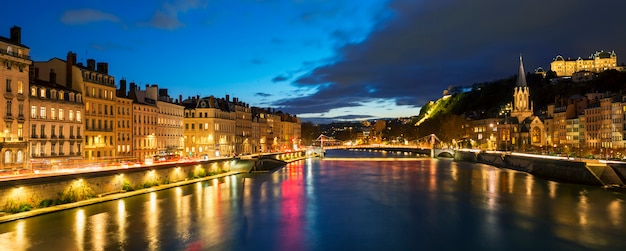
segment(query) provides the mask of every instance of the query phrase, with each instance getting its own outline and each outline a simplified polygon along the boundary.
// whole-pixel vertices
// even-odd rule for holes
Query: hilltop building
[[[555,72],[558,77],[571,77],[575,73],[583,71],[596,73],[612,69],[621,70],[624,68],[617,65],[617,57],[615,52],[597,51],[586,59],[579,57],[576,59],[565,58],[561,55],[557,55],[550,64],[551,70]],[[587,77],[590,74],[586,74]]]

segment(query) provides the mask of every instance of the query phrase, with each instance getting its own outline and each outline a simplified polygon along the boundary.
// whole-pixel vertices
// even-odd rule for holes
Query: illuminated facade
[[[617,57],[615,52],[598,51],[593,54],[587,59],[578,58],[574,60],[570,59],[565,59],[563,56],[559,55],[554,58],[550,65],[551,66],[551,70],[555,72],[557,76],[561,77],[568,76],[572,76],[574,73],[582,71],[593,72],[600,72],[612,69],[620,70],[623,68],[617,66]]]
[[[546,137],[544,123],[540,118],[534,115],[532,102],[530,98],[530,90],[526,82],[525,73],[521,56],[517,82],[513,94],[513,102],[509,116],[505,116],[505,118],[498,123],[498,127],[497,148],[503,150],[524,150],[536,147],[540,147],[546,144]]]
[[[114,158],[116,153],[115,132],[115,111],[114,107],[116,106],[115,83],[114,77],[108,74],[108,64],[103,62],[96,63],[95,59],[88,59],[86,66],[81,63],[77,63],[76,57],[76,53],[68,52],[67,57],[65,61],[58,58],[54,58],[48,61],[34,63],[35,67],[39,68],[41,72],[49,72],[52,70],[57,73],[57,83],[67,84],[66,87],[82,93],[84,105],[84,146],[83,157],[88,160],[103,159],[109,159]],[[48,81],[50,79],[42,79]]]
[[[133,148],[133,153],[138,160],[150,159],[158,153],[157,146],[157,140],[156,136],[157,128],[158,108],[156,104],[156,100],[152,97],[145,91],[141,91],[138,86],[131,82],[130,85],[129,98],[133,100],[132,108]]]
[[[83,123],[82,119],[83,109],[82,95],[76,91],[65,87],[56,83],[56,77],[54,72],[50,72],[50,81],[43,81],[38,79],[37,69],[35,69],[35,75],[31,77],[29,102],[30,106],[30,145],[31,161],[33,169],[51,164],[53,168],[57,167],[72,159],[82,159],[82,152],[80,146],[82,141],[83,129]]]
[[[133,116],[133,100],[128,97],[126,81],[127,80],[123,79],[119,81],[120,88],[117,91],[116,104],[117,104],[115,117],[116,123],[116,128],[115,132],[116,136],[116,154],[118,159],[123,160],[136,160],[133,150],[133,126],[132,122]]]
[[[8,171],[16,172],[21,169],[27,168],[28,144],[28,137],[25,131],[29,123],[29,119],[25,110],[28,106],[28,95],[29,71],[31,62],[29,54],[30,49],[21,43],[21,28],[15,26],[10,29],[10,38],[0,37],[0,80],[4,84],[4,88],[0,88],[4,103],[0,108],[3,119],[0,123],[0,135],[3,139],[0,143],[0,169]]]
[[[225,99],[210,96],[205,98],[193,97],[183,101],[184,111],[184,138],[185,156],[194,157],[202,156],[215,157],[231,156],[235,153],[236,123],[236,115],[234,107],[231,103],[227,94]]]

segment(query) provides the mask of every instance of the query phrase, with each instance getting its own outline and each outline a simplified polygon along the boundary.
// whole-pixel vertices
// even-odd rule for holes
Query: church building
[[[543,121],[539,117],[534,115],[533,104],[530,95],[530,89],[527,84],[525,73],[521,56],[518,76],[513,95],[513,102],[511,106],[510,114],[508,114],[502,119],[498,125],[498,134],[497,144],[498,150],[511,151],[525,151],[545,145],[546,139]]]

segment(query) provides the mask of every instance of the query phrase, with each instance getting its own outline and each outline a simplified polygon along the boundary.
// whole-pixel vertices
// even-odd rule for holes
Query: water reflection
[[[45,215],[0,225],[0,243],[9,250],[45,250],[52,246],[67,250],[363,250],[592,250],[623,250],[626,246],[623,235],[626,213],[624,192],[543,180],[524,173],[471,163],[432,159],[418,159],[410,161],[347,161],[315,160],[297,161],[271,174],[232,176],[62,212]],[[47,230],[52,226],[60,230],[53,232]]]

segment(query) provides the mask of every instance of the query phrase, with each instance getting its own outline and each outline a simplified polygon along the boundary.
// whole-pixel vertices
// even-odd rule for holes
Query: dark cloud
[[[325,117],[312,117],[302,118],[300,119],[304,122],[312,122],[318,124],[326,124],[339,121],[346,121],[365,120],[369,120],[378,118],[370,115],[343,115],[345,116]]]
[[[540,66],[548,70],[550,61],[558,54],[571,57],[585,57],[598,50],[615,50],[618,55],[626,55],[626,35],[619,26],[626,2],[605,0],[596,1],[572,0],[565,4],[561,1],[551,0],[506,1],[496,0],[465,1],[461,0],[434,1],[392,0],[387,7],[387,12],[377,15],[379,21],[369,35],[362,42],[343,45],[336,50],[336,58],[329,63],[316,67],[292,82],[295,86],[318,90],[310,96],[281,100],[274,104],[291,113],[322,113],[338,107],[350,107],[375,99],[394,99],[398,105],[421,106],[430,100],[440,97],[444,89],[451,85],[464,86],[510,76],[517,73],[519,53],[523,54],[527,72]],[[330,36],[342,36],[339,32]]]
[[[254,94],[254,96],[263,97],[270,97],[273,95],[268,93],[266,93],[258,92]]]
[[[278,82],[283,82],[288,80],[290,78],[284,75],[280,75],[275,77],[270,80],[275,83]]]

